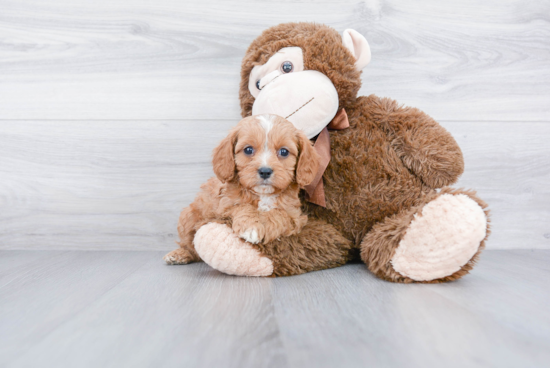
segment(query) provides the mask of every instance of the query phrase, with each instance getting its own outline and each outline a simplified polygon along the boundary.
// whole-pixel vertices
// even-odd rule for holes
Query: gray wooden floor
[[[162,252],[78,251],[19,251],[0,251],[0,367],[23,367],[355,367],[548,367],[550,363],[550,250],[486,250],[473,274],[457,282],[440,285],[400,285],[382,281],[369,274],[363,264],[351,264],[340,268],[285,278],[245,278],[223,275],[203,264],[183,266],[165,266],[161,260]]]

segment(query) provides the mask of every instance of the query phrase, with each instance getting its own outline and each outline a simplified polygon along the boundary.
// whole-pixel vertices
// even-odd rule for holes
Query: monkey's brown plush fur
[[[460,149],[450,134],[429,116],[415,108],[403,107],[391,99],[374,96],[356,97],[361,85],[360,72],[354,68],[355,59],[342,43],[341,37],[334,29],[323,25],[307,23],[287,23],[265,30],[250,46],[243,60],[241,73],[240,98],[243,117],[250,115],[254,99],[248,90],[250,72],[255,65],[263,64],[282,47],[298,46],[302,48],[305,69],[319,71],[328,76],[337,89],[340,109],[344,108],[348,115],[350,125],[348,129],[330,132],[332,158],[323,178],[327,208],[311,204],[304,204],[310,220],[300,234],[266,244],[256,245],[262,254],[273,260],[274,276],[292,275],[341,265],[359,255],[371,271],[381,278],[396,282],[416,281],[395,271],[390,261],[415,216],[422,216],[422,207],[444,194],[466,196],[480,205],[488,219],[487,205],[472,191],[447,188],[463,173],[464,163]],[[430,280],[415,280],[426,282],[439,282],[455,280],[466,274],[474,265],[489,233],[487,220],[486,235],[472,258],[453,274]]]

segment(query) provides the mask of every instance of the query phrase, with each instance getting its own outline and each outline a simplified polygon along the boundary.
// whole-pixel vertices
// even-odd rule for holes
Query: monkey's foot
[[[476,253],[486,235],[487,219],[483,209],[475,201],[465,194],[443,194],[424,206],[421,213],[416,215],[396,250],[391,262],[395,271],[416,281],[427,281],[449,276],[460,270]]]
[[[269,258],[262,256],[258,249],[251,244],[246,242],[238,237],[231,228],[223,224],[215,223],[210,223],[201,227],[196,233],[194,239],[194,245],[196,251],[203,261],[215,269],[226,274],[242,276],[269,276],[273,274],[273,263]]]
[[[488,235],[488,214],[487,205],[472,192],[459,189],[445,188],[426,199],[425,203],[400,214],[393,216],[374,226],[362,242],[362,258],[374,274],[387,280],[397,282],[443,282],[459,279],[472,269]]]

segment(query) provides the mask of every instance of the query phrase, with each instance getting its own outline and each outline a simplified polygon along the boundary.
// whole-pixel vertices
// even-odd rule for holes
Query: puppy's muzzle
[[[265,167],[261,167],[258,171],[259,176],[264,180],[270,178],[273,172],[274,171],[270,168]]]

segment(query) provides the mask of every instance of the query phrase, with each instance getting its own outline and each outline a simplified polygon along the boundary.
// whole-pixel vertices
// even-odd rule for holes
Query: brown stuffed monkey
[[[360,72],[371,60],[370,48],[365,38],[354,30],[347,30],[341,35],[328,26],[311,23],[286,23],[267,29],[250,45],[242,62],[240,96],[243,117],[268,113],[285,117],[315,141],[315,147],[324,159],[316,178],[303,194],[304,209],[308,216],[308,223],[299,234],[262,244],[250,244],[239,238],[226,225],[215,223],[203,225],[194,236],[195,258],[178,258],[177,249],[168,263],[181,264],[202,259],[212,267],[229,274],[253,276],[287,276],[339,266],[360,257],[374,274],[383,279],[396,282],[442,282],[458,279],[471,270],[488,236],[489,222],[487,206],[473,191],[449,188],[463,172],[463,157],[460,149],[450,134],[434,120],[417,108],[403,107],[393,100],[374,96],[357,96],[361,83]]]

